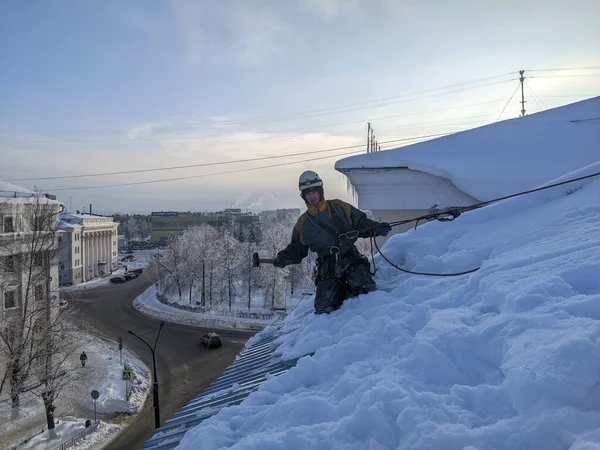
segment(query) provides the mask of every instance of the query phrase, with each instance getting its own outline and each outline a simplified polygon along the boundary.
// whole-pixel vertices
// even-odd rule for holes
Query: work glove
[[[283,255],[279,254],[278,254],[274,260],[273,262],[273,266],[280,268],[284,268],[286,266],[285,261]]]
[[[392,229],[392,228],[389,223],[385,222],[381,222],[377,228],[376,232],[376,236],[387,236],[387,235]]]

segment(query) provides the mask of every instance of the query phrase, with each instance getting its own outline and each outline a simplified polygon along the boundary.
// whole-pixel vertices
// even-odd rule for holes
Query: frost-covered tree
[[[150,275],[158,279],[164,293],[170,293],[173,289],[177,290],[179,300],[181,300],[183,293],[184,284],[188,276],[188,268],[186,262],[187,252],[186,243],[179,237],[171,239],[169,246],[169,251],[165,258],[156,257],[149,266]]]
[[[218,254],[219,255],[218,264],[218,271],[221,288],[220,303],[227,303],[230,310],[233,302],[236,296],[237,298],[236,281],[239,278],[236,276],[240,243],[234,236],[234,232],[230,227],[225,227],[222,232]]]
[[[312,276],[315,259],[313,255],[309,255],[300,265],[293,265],[281,270],[265,264],[258,269],[252,266],[252,254],[257,251],[264,257],[274,257],[277,252],[288,245],[295,222],[287,216],[283,216],[278,220],[273,219],[261,224],[260,234],[255,228],[242,227],[233,220],[226,226],[218,228],[207,225],[189,228],[180,236],[172,240],[168,257],[154,261],[149,268],[149,272],[157,277],[164,293],[169,294],[177,293],[180,301],[185,290],[190,305],[198,304],[204,307],[212,308],[226,305],[231,310],[235,304],[242,304],[249,309],[252,307],[252,299],[258,295],[264,295],[263,306],[269,309],[282,306],[287,292],[293,295],[300,289],[304,290],[313,284]]]
[[[264,290],[264,308],[273,308],[284,299],[286,279],[290,268],[280,269],[267,265],[260,268],[261,284]],[[291,234],[291,229],[286,223],[278,222],[272,222],[263,232],[263,239],[261,247],[261,253],[266,257],[271,258],[275,257],[276,253],[288,245]]]
[[[253,293],[259,288],[259,282],[256,269],[252,266],[252,256],[257,251],[258,247],[255,234],[252,230],[242,230],[242,241],[239,245],[238,262],[238,267],[239,279],[241,280],[243,296],[247,302],[247,307],[249,311],[251,308]]]
[[[43,397],[49,431],[54,429],[54,403],[63,388],[74,383],[75,371],[68,371],[67,357],[70,353],[68,347],[77,345],[77,340],[69,340],[65,330],[74,328],[66,319],[59,296],[57,284],[61,234],[57,227],[57,215],[62,205],[47,196],[35,192],[30,195],[8,199],[0,203],[0,217],[4,218],[0,235],[0,288],[3,302],[0,325],[0,356],[3,372],[0,381],[0,393],[9,385],[11,405],[15,410],[19,408],[21,394],[34,389]]]

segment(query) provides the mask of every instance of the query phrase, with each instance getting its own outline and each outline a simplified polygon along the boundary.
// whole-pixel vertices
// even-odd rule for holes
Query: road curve
[[[214,330],[165,322],[156,351],[156,362],[159,382],[161,425],[219,376],[226,367],[230,365],[245,343],[256,332]],[[77,292],[71,300],[69,308],[72,314],[85,320],[91,332],[99,333],[115,341],[122,336],[124,345],[135,354],[152,370],[152,357],[148,347],[126,331],[131,330],[153,345],[160,322],[136,311],[132,306],[132,301],[152,284],[144,274],[138,278],[123,284],[112,284]],[[130,450],[141,449],[144,442],[150,438],[154,431],[154,412],[150,395],[142,410],[116,438],[105,448],[109,450]],[[223,339],[223,346],[218,349],[209,350],[199,345],[199,336],[208,331],[217,331]]]

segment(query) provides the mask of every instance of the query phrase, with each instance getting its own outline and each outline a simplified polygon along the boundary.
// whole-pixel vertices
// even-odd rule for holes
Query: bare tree
[[[37,390],[44,402],[49,431],[54,429],[54,403],[64,387],[74,382],[77,377],[76,371],[68,370],[67,360],[77,346],[77,339],[70,339],[67,330],[74,330],[63,314],[58,289],[58,270],[61,234],[57,227],[57,217],[62,205],[49,197],[38,192],[30,195],[6,199],[0,205],[0,215],[3,219],[3,228],[0,240],[0,254],[2,258],[2,269],[0,273],[4,305],[0,327],[0,354],[7,363],[5,373],[1,376],[0,392],[5,388],[8,380],[12,408],[17,409],[20,405],[21,393]]]
[[[20,404],[20,395],[29,376],[35,355],[35,326],[42,316],[48,313],[47,307],[40,307],[52,299],[58,299],[58,231],[56,225],[56,218],[60,207],[59,203],[39,193],[35,193],[30,196],[5,199],[0,206],[0,214],[5,222],[1,242],[2,267],[1,276],[4,306],[2,325],[0,327],[0,350],[8,362],[7,369],[8,375],[2,378],[9,381],[12,408],[18,408]]]
[[[46,304],[47,311],[36,324],[36,330],[34,342],[33,369],[38,382],[34,390],[43,400],[46,415],[48,430],[53,438],[55,425],[54,418],[55,402],[66,387],[82,379],[86,374],[85,370],[77,365],[77,358],[80,348],[80,341],[76,333],[82,329],[68,321],[65,316],[65,310],[58,308],[49,301]]]

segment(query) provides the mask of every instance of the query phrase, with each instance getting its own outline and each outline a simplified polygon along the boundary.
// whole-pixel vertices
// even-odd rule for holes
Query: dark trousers
[[[376,289],[376,285],[370,273],[370,265],[367,259],[358,254],[353,256],[348,260],[342,262],[349,265],[341,278],[335,278],[332,266],[332,262],[328,260],[323,261],[319,264],[317,278],[315,282],[316,286],[316,293],[314,302],[315,314],[329,313],[339,308],[346,299],[352,297],[374,291]]]

